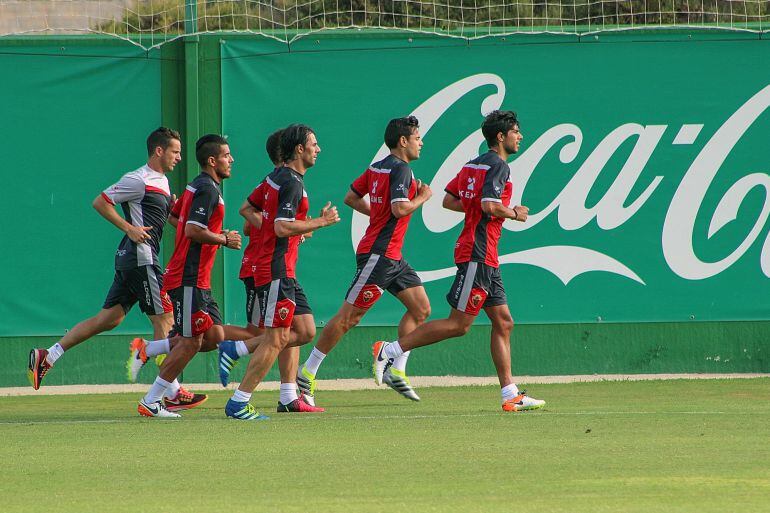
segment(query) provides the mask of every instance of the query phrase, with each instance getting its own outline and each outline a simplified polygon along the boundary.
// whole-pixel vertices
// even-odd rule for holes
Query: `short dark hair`
[[[223,136],[216,134],[207,134],[198,139],[196,143],[196,159],[202,169],[206,167],[209,157],[218,157],[221,147],[228,144],[227,140]]]
[[[272,163],[277,166],[282,162],[281,151],[281,136],[284,130],[285,129],[279,129],[274,132],[267,138],[266,143],[266,151]]]
[[[312,128],[303,124],[291,124],[282,131],[280,138],[280,153],[283,160],[290,160],[294,158],[297,144],[298,145],[306,146],[309,135],[314,132]]]
[[[181,142],[180,134],[176,131],[166,127],[159,127],[150,134],[146,140],[148,156],[152,155],[156,147],[160,147],[164,150],[166,150],[172,140],[177,140]]]
[[[502,133],[504,135],[515,126],[519,124],[516,113],[512,111],[495,110],[487,114],[481,126],[482,132],[486,140],[488,147],[492,147],[497,145],[497,134]]]
[[[384,141],[389,149],[393,149],[397,147],[401,136],[408,138],[411,135],[419,128],[419,120],[414,116],[391,119],[386,128],[384,136]]]

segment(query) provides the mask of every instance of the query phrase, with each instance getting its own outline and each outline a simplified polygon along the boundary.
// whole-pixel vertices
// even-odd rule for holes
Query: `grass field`
[[[608,382],[533,386],[531,395],[548,400],[547,408],[538,412],[506,414],[499,409],[496,387],[422,388],[422,403],[410,403],[388,390],[319,393],[319,400],[330,412],[318,415],[272,415],[268,422],[245,423],[224,419],[225,392],[214,392],[207,403],[176,421],[141,419],[135,413],[137,394],[0,398],[0,510],[4,512],[248,512],[252,511],[341,512],[749,512],[770,511],[770,379],[706,381]],[[260,392],[252,401],[264,411],[273,410],[278,392]]]

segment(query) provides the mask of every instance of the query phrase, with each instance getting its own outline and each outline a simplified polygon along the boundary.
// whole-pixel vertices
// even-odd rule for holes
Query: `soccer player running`
[[[230,177],[233,159],[226,139],[218,135],[208,134],[196,141],[196,158],[202,171],[187,187],[175,211],[179,213],[174,250],[165,275],[166,285],[172,304],[175,332],[180,335],[179,342],[172,349],[162,365],[158,376],[146,395],[140,401],[137,408],[140,415],[148,417],[172,418],[180,415],[166,409],[161,400],[169,387],[200,348],[204,334],[208,329],[221,330],[221,318],[218,306],[211,296],[210,276],[219,246],[240,250],[241,238],[237,231],[223,231],[224,205],[220,189],[222,181]]]
[[[498,245],[503,223],[507,218],[522,222],[526,221],[529,209],[524,206],[509,206],[512,194],[508,157],[518,151],[522,136],[516,114],[511,111],[493,111],[485,117],[481,129],[490,150],[466,164],[445,189],[444,208],[465,213],[464,226],[455,247],[455,261],[459,271],[446,297],[452,309],[448,318],[425,323],[410,333],[393,342],[378,341],[373,346],[373,371],[376,384],[382,383],[384,372],[394,359],[413,349],[466,334],[482,307],[492,323],[491,342],[491,353],[501,387],[503,411],[518,411],[542,408],[546,402],[530,397],[518,389],[511,375],[510,339],[513,323],[499,269]]]
[[[232,369],[241,357],[253,352],[262,339],[258,337],[264,330],[259,327],[259,311],[253,277],[260,242],[261,206],[265,181],[263,180],[254,190],[239,210],[246,220],[244,224],[244,232],[250,239],[245,249],[239,276],[246,288],[246,313],[247,323],[246,328],[232,325],[213,326],[206,331],[199,353],[219,350],[218,364],[220,380],[223,386],[227,386]],[[316,332],[313,317],[305,314],[313,312],[297,307],[291,329],[292,344],[279,354],[278,361],[281,381],[277,411],[282,413],[297,412],[324,412],[323,408],[315,408],[297,393],[296,377],[299,359],[299,346],[312,341]],[[130,346],[130,354],[127,364],[129,380],[135,382],[141,369],[151,356],[167,355],[180,340],[176,337],[150,341],[139,338],[134,339]],[[280,136],[283,130],[278,130],[269,136],[266,142],[266,152],[276,168],[280,167],[282,160],[280,156]],[[171,220],[176,219],[173,211]]]
[[[119,181],[102,192],[92,203],[99,214],[125,234],[119,245],[115,258],[115,276],[102,308],[98,314],[77,324],[49,349],[31,349],[27,374],[34,389],[39,389],[43,378],[64,352],[92,337],[115,328],[122,322],[130,309],[138,302],[143,313],[147,315],[152,324],[155,338],[164,337],[173,323],[171,314],[164,314],[162,290],[163,278],[159,256],[159,250],[164,227],[169,217],[173,201],[166,175],[181,161],[181,141],[179,132],[161,126],[147,137],[148,160],[144,166],[123,176]],[[122,209],[124,218],[115,210],[119,204]]]
[[[243,420],[259,420],[267,418],[259,414],[249,402],[253,391],[266,374],[281,351],[292,344],[291,328],[296,312],[311,312],[303,290],[297,281],[295,270],[301,236],[305,234],[339,222],[338,210],[329,203],[323,208],[319,217],[314,219],[307,219],[309,204],[304,185],[304,175],[314,165],[321,150],[313,130],[306,125],[296,124],[286,128],[281,136],[281,154],[284,158],[284,165],[275,170],[266,177],[262,206],[262,224],[260,232],[260,243],[254,275],[254,282],[260,310],[260,325],[266,328],[262,340],[252,355],[243,379],[224,409],[228,417]],[[312,322],[312,313],[297,314]]]
[[[316,375],[323,360],[349,330],[358,324],[369,308],[377,302],[385,289],[394,295],[407,309],[398,326],[398,336],[402,337],[411,332],[430,315],[430,303],[421,281],[414,269],[402,258],[402,246],[412,213],[429,199],[432,193],[428,185],[415,180],[409,163],[419,158],[422,144],[417,117],[411,116],[391,120],[386,127],[384,139],[391,153],[382,160],[371,165],[352,183],[344,201],[350,207],[369,217],[369,225],[356,250],[357,271],[340,309],[324,328],[317,343],[297,378],[298,387],[311,399],[315,391]],[[394,360],[383,376],[384,382],[405,397],[415,401],[420,399],[411,386],[405,372],[408,350]]]
[[[244,251],[239,278],[243,281],[246,291],[246,311],[247,325],[245,330],[255,338],[239,340],[226,340],[220,343],[218,363],[220,380],[224,387],[228,384],[230,373],[241,357],[253,352],[256,348],[264,331],[260,326],[260,311],[254,279],[261,243],[262,211],[267,182],[263,179],[244,202],[240,209],[240,213],[245,219],[244,232],[249,238],[249,242]],[[299,360],[299,347],[313,340],[316,332],[312,311],[306,300],[297,302],[291,327],[291,340],[289,345],[278,354],[278,364],[280,376],[279,401],[277,408],[278,413],[297,413],[324,412],[323,408],[314,407],[302,396],[297,394],[296,378]],[[270,159],[274,165],[274,171],[280,168],[283,161],[280,151],[280,142],[283,129],[279,129],[269,136],[266,142],[266,150]],[[239,337],[243,328],[225,327],[225,336],[232,339]]]

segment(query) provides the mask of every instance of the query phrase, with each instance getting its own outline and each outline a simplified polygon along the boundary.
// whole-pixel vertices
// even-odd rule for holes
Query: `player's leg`
[[[291,327],[288,345],[279,355],[279,369],[281,377],[279,402],[277,408],[277,412],[309,413],[316,412],[324,412],[323,408],[315,407],[313,397],[300,397],[297,392],[298,383],[297,374],[299,362],[299,346],[309,343],[316,337],[315,322],[309,302],[304,291],[295,279],[293,292],[295,307]]]
[[[402,261],[405,268],[400,275],[388,288],[388,292],[395,292],[395,296],[406,307],[406,311],[401,320],[398,327],[398,336],[401,338],[413,331],[430,316],[430,302],[418,276],[409,266]],[[413,401],[419,401],[420,397],[414,390],[405,370],[410,352],[406,351],[399,357],[394,359],[392,365],[388,366],[383,375],[383,382],[404,397]]]
[[[295,289],[295,280],[283,278],[274,280],[262,286],[256,287],[256,297],[260,310],[260,323],[265,329],[264,334],[257,338],[261,339],[251,357],[240,385],[226,405],[225,412],[226,416],[240,420],[261,420],[267,418],[257,412],[249,403],[253,391],[269,370],[282,350],[287,347],[290,340],[290,329],[293,319],[295,307],[294,297]]]
[[[255,338],[262,334],[263,330],[259,328],[260,322],[260,310],[258,300],[252,278],[247,278],[243,280],[246,296],[246,318],[248,322],[246,329],[229,325],[225,327],[225,336],[227,340],[222,342],[218,348],[218,368],[221,385],[228,386],[232,370],[237,364],[240,358],[249,354],[254,351],[259,340]]]
[[[35,348],[30,351],[28,365],[28,379],[35,390],[39,389],[43,378],[54,364],[66,351],[88,339],[103,332],[112,330],[122,322],[126,314],[136,301],[127,284],[126,274],[121,271],[116,271],[113,282],[103,305],[102,310],[92,317],[78,323],[71,329],[56,343],[47,349]]]
[[[124,320],[126,313],[124,306],[118,304],[107,308],[103,309],[96,315],[77,324],[60,339],[59,344],[65,352],[84,341],[89,339],[101,333],[114,329]]]
[[[272,366],[280,352],[288,345],[290,327],[268,327],[265,331],[262,342],[257,347],[251,357],[244,376],[239,386],[227,403],[225,409],[226,416],[240,420],[262,420],[268,418],[258,413],[249,402],[253,391]]]
[[[346,294],[346,298],[339,310],[324,327],[315,346],[297,376],[297,382],[300,389],[314,404],[315,381],[318,370],[326,356],[349,330],[358,324],[369,308],[377,302],[381,296],[384,289],[378,284],[386,278],[390,260],[375,254],[357,255],[357,271]]]
[[[232,370],[237,364],[240,358],[249,354],[255,350],[259,340],[257,337],[263,333],[263,330],[257,326],[250,323],[244,328],[230,325],[224,325],[224,336],[226,340],[222,341],[218,346],[218,368],[220,380],[223,386],[227,386],[229,382]]]
[[[501,388],[502,408],[506,411],[522,411],[542,408],[546,402],[527,396],[526,391],[520,390],[514,382],[511,371],[511,361],[510,338],[514,323],[507,305],[501,305],[484,308],[492,324],[491,341],[490,347],[493,362],[497,372]]]
[[[209,397],[205,394],[198,394],[187,390],[176,379],[171,382],[164,396],[164,403],[167,409],[172,412],[190,409],[194,408],[204,403]],[[201,297],[202,305],[205,309],[212,323],[203,334],[203,338],[201,343],[201,347],[214,348],[224,339],[225,332],[218,305],[211,296],[209,291],[201,291]]]
[[[465,264],[459,264],[457,273],[454,281],[447,296],[447,300],[452,308],[448,318],[427,322],[419,326],[409,334],[393,342],[377,341],[373,347],[373,371],[376,383],[381,384],[383,375],[388,366],[396,359],[412,349],[432,344],[449,338],[453,338],[465,335],[481,309],[487,294],[483,286],[486,275],[477,272],[478,265],[475,261]]]
[[[297,384],[301,392],[307,397],[311,404],[315,404],[315,381],[318,370],[326,356],[337,344],[342,336],[359,323],[366,310],[349,303],[345,302],[322,330],[317,342],[297,375]]]
[[[171,417],[179,417],[179,415],[166,409],[164,400],[169,388],[187,364],[197,353],[202,342],[203,334],[190,337],[179,337],[179,342],[170,352],[164,361],[158,376],[145,396],[139,401],[138,410],[141,416],[166,418]]]
[[[109,308],[103,309],[95,316],[80,322],[70,330],[56,343],[47,349],[35,348],[30,351],[28,367],[28,379],[35,390],[40,388],[43,378],[65,351],[103,332],[111,330],[118,326],[126,316],[122,305],[118,304]]]
[[[153,328],[153,340],[160,340],[167,337],[173,326],[173,316],[170,312],[165,314],[165,312],[159,315],[152,315],[148,316]]]
[[[160,268],[156,266],[141,266],[127,273],[129,277],[127,284],[132,294],[136,298],[143,313],[148,316],[153,328],[153,343],[150,354],[148,354],[147,342],[142,338],[135,338],[130,342],[129,347],[130,356],[126,364],[128,378],[130,382],[135,382],[141,369],[151,356],[155,356],[169,350],[169,338],[174,324],[174,320],[172,312],[173,308],[169,294],[162,289],[163,275]]]
[[[485,300],[484,309],[492,324],[490,344],[491,356],[496,369],[501,389],[501,402],[503,411],[522,411],[542,408],[546,402],[528,396],[525,391],[519,390],[512,377],[510,340],[514,322],[507,303],[507,299],[499,269],[495,268],[489,268],[489,293]]]
[[[377,341],[373,347],[375,380],[378,384],[382,384],[382,376],[387,367],[397,358],[404,354],[404,352],[452,338],[460,337],[466,334],[473,323],[476,316],[452,309],[448,318],[426,322],[401,339],[391,342]]]
[[[180,334],[176,343],[161,366],[159,374],[149,391],[139,403],[138,410],[141,415],[151,417],[178,417],[178,414],[168,411],[162,401],[168,390],[184,368],[199,350],[203,341],[204,333],[215,324],[215,320],[221,325],[218,309],[210,296],[210,292],[194,287],[184,286],[168,291],[174,305],[175,325],[174,330]]]
[[[314,339],[316,331],[314,318],[304,297],[301,300],[298,293],[296,311],[305,312],[300,315],[295,315],[291,327],[289,345],[279,353],[278,360],[281,380],[280,389],[280,397],[277,412],[286,412],[304,413],[313,412],[323,412],[324,408],[316,407],[313,394],[306,394],[299,385],[300,379],[298,372],[300,351],[299,346],[309,343]],[[298,396],[298,387],[300,391]]]
[[[513,380],[511,370],[510,338],[514,323],[507,305],[485,307],[484,309],[492,324],[490,346],[491,356],[497,372],[499,382],[502,389],[513,384]]]

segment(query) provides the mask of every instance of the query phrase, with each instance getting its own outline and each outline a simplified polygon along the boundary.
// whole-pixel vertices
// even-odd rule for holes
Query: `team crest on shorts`
[[[362,297],[364,301],[368,303],[369,302],[373,299],[374,295],[374,293],[370,290],[366,290],[365,292],[364,290]]]
[[[289,308],[285,307],[281,307],[283,308],[280,308],[278,313],[281,320],[286,320],[286,319],[288,316],[289,312]]]
[[[474,308],[478,307],[482,299],[482,295],[477,293],[471,297],[471,304]]]
[[[201,317],[199,317],[194,320],[194,321],[196,329],[197,329],[201,328],[205,321],[205,319]]]

